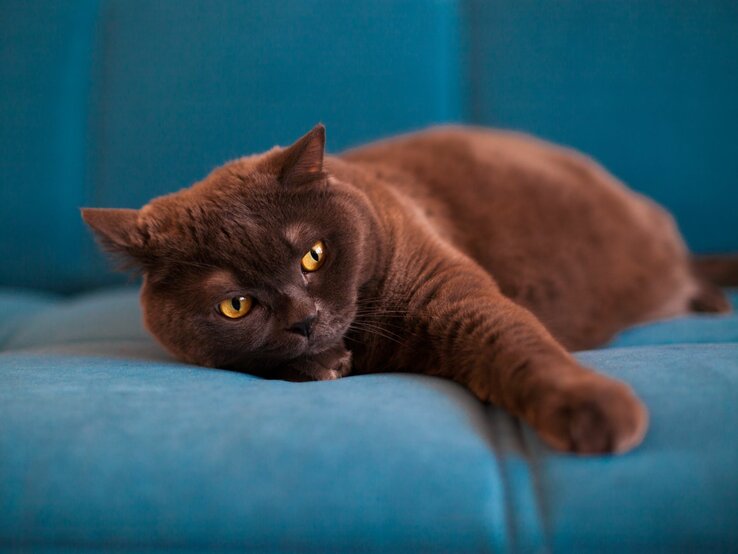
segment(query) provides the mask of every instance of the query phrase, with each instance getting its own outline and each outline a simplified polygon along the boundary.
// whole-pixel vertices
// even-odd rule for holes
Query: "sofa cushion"
[[[693,314],[688,317],[682,317],[634,326],[622,332],[610,342],[609,347],[620,347],[646,345],[669,344],[716,343],[738,343],[738,314],[734,312],[726,315],[702,314]],[[726,291],[734,309],[738,311],[738,289]]]
[[[0,359],[0,545],[12,547],[142,550],[251,549],[266,552],[353,552],[359,545],[364,552],[527,551],[543,548],[573,552],[690,549],[697,551],[738,548],[735,508],[738,503],[738,403],[738,342],[612,347],[578,354],[584,363],[631,383],[651,409],[651,428],[643,445],[625,456],[582,458],[553,453],[527,426],[494,407],[481,404],[462,388],[450,382],[423,376],[398,374],[356,376],[333,382],[289,383],[182,364],[170,358],[140,328],[136,290],[117,289],[63,301],[40,299],[42,307],[17,325]],[[689,318],[695,328],[718,321],[736,326],[736,316]]]
[[[642,446],[625,456],[582,459],[553,453],[530,436],[530,457],[538,483],[542,520],[552,551],[593,552],[728,552],[738,550],[738,527],[736,523],[738,502],[738,343],[725,344],[702,344],[614,349],[583,353],[578,356],[587,365],[630,382],[650,409],[650,430]]]
[[[1,360],[0,458],[0,544],[45,546],[70,545],[92,548],[250,548],[268,551],[351,551],[354,544],[372,551],[415,548],[419,551],[481,551],[504,535],[502,484],[487,437],[483,406],[452,383],[410,376],[368,376],[331,383],[292,384],[148,359],[149,345],[137,341],[52,346],[6,354]]]

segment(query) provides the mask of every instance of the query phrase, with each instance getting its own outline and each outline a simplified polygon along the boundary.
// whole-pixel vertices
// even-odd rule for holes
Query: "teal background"
[[[674,212],[691,246],[698,252],[738,251],[738,141],[735,131],[738,113],[738,2],[566,1],[559,2],[418,0],[358,2],[327,0],[227,1],[185,0],[181,2],[2,0],[0,4],[0,255],[0,284],[71,292],[126,279],[112,273],[79,219],[79,206],[139,207],[153,196],[183,188],[231,158],[291,142],[320,120],[327,125],[330,151],[440,122],[467,122],[525,130],[590,153],[635,188],[656,198]]]

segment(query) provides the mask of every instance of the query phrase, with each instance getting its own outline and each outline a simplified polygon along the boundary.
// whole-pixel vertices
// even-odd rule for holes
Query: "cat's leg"
[[[462,261],[442,264],[420,279],[408,301],[409,341],[397,357],[408,371],[421,366],[426,373],[452,379],[466,386],[480,399],[500,405],[531,424],[543,439],[557,449],[584,453],[623,452],[638,445],[645,434],[648,418],[646,409],[627,385],[583,367],[558,344],[532,313],[503,296],[492,279],[476,265]]]

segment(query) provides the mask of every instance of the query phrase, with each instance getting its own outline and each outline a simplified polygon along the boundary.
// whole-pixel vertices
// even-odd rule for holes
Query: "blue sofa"
[[[327,124],[330,151],[437,122],[464,121],[522,129],[589,151],[633,186],[671,208],[693,250],[702,252],[738,250],[738,142],[734,128],[738,117],[738,6],[732,2],[672,3],[645,1],[534,4],[515,0],[364,2],[282,0],[269,2],[89,0],[75,2],[0,0],[0,499],[0,551],[82,551],[427,552],[726,552],[738,550],[738,316],[694,316],[627,329],[607,348],[576,354],[584,363],[631,383],[651,409],[651,429],[642,446],[624,456],[583,458],[559,454],[544,446],[527,426],[450,382],[417,375],[391,374],[351,377],[334,382],[288,383],[180,364],[162,351],[142,329],[135,285],[111,271],[79,219],[78,206],[138,207],[150,197],[184,187],[227,159],[291,141],[320,120]]]

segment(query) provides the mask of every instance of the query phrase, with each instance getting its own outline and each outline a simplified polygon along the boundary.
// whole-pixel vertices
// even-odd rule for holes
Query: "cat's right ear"
[[[326,135],[324,126],[319,123],[314,128],[291,145],[283,149],[280,153],[277,160],[279,167],[278,171],[280,180],[283,184],[290,185],[301,183],[317,179],[323,176],[323,167]]]
[[[123,255],[134,259],[143,246],[143,235],[140,230],[138,221],[139,211],[134,209],[85,208],[81,208],[81,217],[93,231],[97,239],[106,250],[114,254]]]

